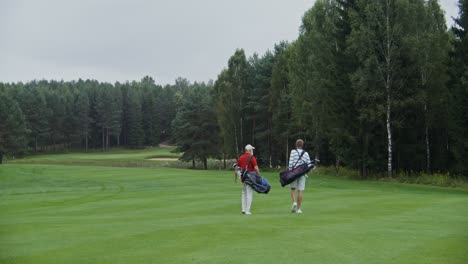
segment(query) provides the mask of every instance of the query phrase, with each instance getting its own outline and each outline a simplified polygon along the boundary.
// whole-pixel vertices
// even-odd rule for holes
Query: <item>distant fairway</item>
[[[240,215],[240,185],[233,184],[231,172],[156,168],[125,168],[86,166],[6,164],[0,166],[0,263],[270,263],[468,263],[468,191],[462,190],[390,183],[350,181],[314,174],[309,178],[302,215],[290,214],[289,190],[280,187],[275,174],[266,173],[273,187],[269,195],[255,195],[251,216]]]
[[[161,164],[160,161],[149,160],[155,158],[167,158],[171,159],[179,157],[179,153],[173,153],[174,147],[167,147],[165,148],[159,148],[137,149],[133,150],[127,149],[120,149],[104,152],[100,151],[73,153],[37,155],[29,156],[25,158],[5,161],[8,163],[21,164],[59,164],[82,165],[113,166],[126,167],[138,167],[145,166],[149,167]],[[167,163],[167,161],[162,161],[163,163]]]

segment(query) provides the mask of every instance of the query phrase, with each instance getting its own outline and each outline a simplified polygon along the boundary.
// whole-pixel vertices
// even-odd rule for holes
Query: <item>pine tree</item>
[[[35,153],[38,151],[40,146],[44,146],[46,143],[49,134],[50,128],[48,121],[48,116],[50,115],[50,111],[47,107],[46,101],[43,93],[34,86],[30,84],[25,87],[23,92],[20,96],[20,107],[22,110],[25,117],[27,130],[31,131],[31,139],[29,143],[33,148]]]
[[[13,156],[17,154],[21,154],[25,152],[27,146],[27,142],[26,137],[28,131],[25,124],[25,119],[23,114],[21,110],[16,101],[15,101],[8,96],[1,92],[0,93],[0,120],[3,120],[0,123],[0,164],[2,164],[4,155]]]
[[[89,145],[88,144],[90,128],[90,124],[93,122],[90,116],[90,104],[88,95],[85,89],[83,87],[77,96],[75,107],[77,119],[79,123],[78,133],[81,139],[84,140],[85,150],[87,153]]]
[[[235,147],[236,154],[238,157],[240,153],[239,151],[245,143],[251,139],[246,136],[246,117],[248,114],[248,99],[251,94],[251,89],[249,77],[249,66],[243,49],[238,49],[230,58],[228,62],[227,76],[228,76],[227,80],[229,84],[230,90],[227,91],[227,98],[223,101],[227,104],[230,99],[231,110],[229,118],[232,120],[234,129]]]
[[[117,142],[117,146],[120,146],[120,136],[122,128],[122,102],[123,100],[121,90],[112,86],[111,95],[109,101],[109,106],[110,112],[109,123],[107,129],[107,137],[113,136]]]
[[[452,42],[452,51],[450,55],[450,79],[448,84],[450,91],[450,139],[449,148],[453,156],[450,167],[456,172],[464,175],[468,174],[468,166],[465,161],[468,154],[468,36],[467,32],[468,26],[468,0],[459,0],[459,16],[455,20],[455,26],[451,28],[454,35]]]
[[[261,164],[263,160],[270,166],[272,166],[272,114],[270,110],[270,100],[272,92],[271,86],[271,82],[273,67],[276,59],[274,55],[271,51],[268,51],[260,57],[255,54],[249,61],[250,66],[249,71],[250,76],[249,80],[251,83],[252,89],[246,101],[246,119],[250,133],[246,129],[246,139],[245,143],[249,142],[256,146],[256,155],[257,159]]]
[[[438,140],[438,137],[442,137],[447,133],[440,133],[442,129],[447,128],[446,120],[447,94],[445,83],[447,79],[446,74],[446,66],[448,51],[448,35],[443,12],[439,5],[437,0],[430,0],[426,2],[422,1],[413,1],[413,15],[414,19],[409,27],[414,27],[414,34],[407,36],[407,45],[413,48],[410,53],[415,63],[419,86],[416,96],[417,102],[420,108],[419,115],[411,122],[414,124],[418,122],[418,119],[425,121],[419,126],[423,127],[426,163],[425,169],[428,173],[432,172],[431,160],[433,160],[431,150],[436,148],[432,147],[431,140],[435,143],[439,141],[443,142],[447,140]]]
[[[248,99],[252,92],[251,85],[249,78],[249,65],[245,56],[244,50],[238,49],[228,62],[228,68],[221,72],[215,84],[215,89],[214,93],[217,110],[217,116],[221,129],[222,136],[225,155],[232,157],[233,154],[237,156],[241,153],[239,151],[246,142],[252,140],[247,136],[248,132],[246,128],[246,116],[250,115],[249,111]]]
[[[276,59],[273,68],[271,82],[271,95],[269,105],[270,110],[272,114],[272,130],[273,146],[272,153],[274,166],[279,164],[286,166],[289,160],[289,146],[291,130],[293,125],[291,121],[291,100],[289,75],[290,69],[289,64],[291,53],[294,52],[295,44],[288,45],[286,42],[282,42],[275,46],[275,55]],[[284,163],[281,162],[282,159]]]
[[[305,71],[307,75],[295,74],[300,78],[306,78],[300,82],[300,86],[293,85],[292,89],[293,101],[302,102],[295,104],[294,114],[311,139],[317,159],[321,154],[329,153],[328,149],[331,138],[341,136],[341,131],[338,133],[334,130],[340,121],[342,112],[341,105],[346,104],[350,98],[342,96],[343,92],[340,88],[338,81],[340,77],[338,58],[343,53],[340,49],[339,44],[337,23],[339,19],[339,10],[335,1],[317,1],[313,8],[304,15],[301,27],[301,32],[298,42],[298,56],[305,58],[302,64],[294,70]],[[328,163],[331,157],[320,157],[322,161]]]
[[[227,70],[223,70],[219,75],[214,85],[214,96],[217,122],[220,129],[220,142],[224,163],[224,167],[226,167],[226,158],[233,157],[237,154],[237,140],[234,127],[236,124],[234,119],[238,113],[234,112],[237,108],[237,100],[233,100],[232,85],[229,80]]]
[[[153,79],[147,76],[141,82],[143,96],[142,101],[142,107],[143,129],[145,133],[145,144],[151,146],[158,145],[159,141],[159,127],[158,110],[156,90],[156,86]]]
[[[154,127],[158,127],[160,131],[159,134],[159,141],[165,141],[171,139],[172,135],[171,123],[174,119],[176,115],[175,102],[174,103],[175,97],[175,92],[173,88],[169,85],[168,85],[161,89],[161,93],[157,96],[156,103],[157,119],[158,124]]]
[[[64,142],[64,138],[65,134],[64,132],[64,128],[66,109],[66,104],[65,99],[62,93],[49,89],[47,93],[45,93],[45,97],[47,102],[47,106],[50,112],[48,116],[49,138],[49,142],[54,150],[57,150],[59,146]]]
[[[196,83],[192,85],[192,89],[180,94],[181,95],[176,116],[172,124],[174,133],[174,139],[176,143],[178,151],[183,152],[181,159],[185,161],[192,161],[192,166],[195,167],[195,160],[202,161],[204,170],[208,167],[207,162],[208,158],[217,156],[218,152],[218,143],[217,139],[218,129],[215,117],[214,106],[210,94],[212,89],[204,84],[198,84]]]
[[[134,147],[141,147],[144,142],[144,132],[142,126],[141,94],[138,90],[138,85],[135,81],[131,86],[126,95],[127,96],[126,100],[128,105],[127,112],[127,116],[128,140],[128,145]]]

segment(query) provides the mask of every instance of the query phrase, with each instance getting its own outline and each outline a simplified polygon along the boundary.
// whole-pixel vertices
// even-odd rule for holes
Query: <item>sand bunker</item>
[[[151,158],[147,160],[162,161],[176,161],[179,159],[177,158]]]

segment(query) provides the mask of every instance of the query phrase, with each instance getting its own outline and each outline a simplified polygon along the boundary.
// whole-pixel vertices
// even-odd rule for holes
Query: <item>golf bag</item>
[[[315,162],[305,163],[302,164],[296,167],[297,163],[301,160],[302,156],[305,152],[306,151],[302,151],[301,155],[300,155],[298,160],[294,166],[293,165],[293,169],[290,169],[280,172],[280,183],[282,187],[283,187],[291,183],[298,178],[303,175],[304,175],[312,169],[315,168]]]
[[[253,188],[257,193],[261,193],[266,194],[270,191],[271,187],[269,183],[265,178],[260,176],[255,172],[249,171],[250,170],[245,170],[243,174],[244,183],[245,183]]]
[[[247,162],[246,169],[242,168],[241,177],[247,185],[251,186],[257,193],[261,193],[266,194],[270,191],[271,187],[269,183],[266,178],[259,176],[256,172],[250,171],[247,169],[253,156],[251,155],[248,160]]]

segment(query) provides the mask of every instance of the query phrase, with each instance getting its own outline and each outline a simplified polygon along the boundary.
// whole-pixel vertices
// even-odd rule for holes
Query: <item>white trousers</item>
[[[242,212],[250,212],[251,205],[253,198],[253,190],[250,186],[245,183],[242,183]]]

